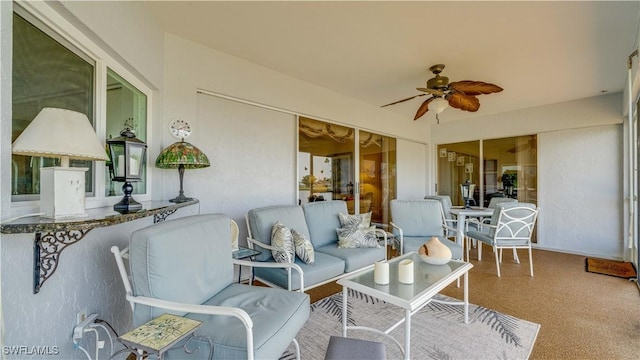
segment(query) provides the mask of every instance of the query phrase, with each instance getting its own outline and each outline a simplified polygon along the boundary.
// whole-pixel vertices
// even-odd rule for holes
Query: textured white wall
[[[397,163],[397,199],[422,199],[428,194],[427,183],[427,154],[426,145],[422,143],[418,143],[404,140],[397,140],[397,158],[402,160]]]
[[[622,133],[622,125],[606,125],[598,127],[552,132],[540,134],[538,138],[538,162],[545,165],[538,172],[538,179],[541,213],[539,225],[539,245],[548,249],[571,252],[608,258],[622,258],[624,244],[623,231],[622,189],[624,179],[620,176],[623,164]]]

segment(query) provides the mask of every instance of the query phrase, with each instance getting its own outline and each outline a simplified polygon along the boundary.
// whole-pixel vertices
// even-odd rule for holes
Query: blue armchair
[[[457,233],[457,229],[449,226],[445,223],[443,211],[439,200],[391,200],[390,204],[392,220],[390,224],[392,226],[393,232],[400,240],[400,249],[402,253],[417,251],[421,245],[435,236],[452,251],[452,259],[463,259],[463,250],[462,246],[446,238],[444,234],[453,234]]]
[[[185,217],[153,225],[136,231],[131,235],[129,248],[122,251],[115,245],[112,249],[125,287],[126,297],[132,306],[134,326],[138,326],[164,313],[170,313],[202,321],[203,325],[197,331],[198,336],[187,340],[165,353],[165,358],[194,359],[214,358],[219,359],[278,359],[292,341],[299,351],[295,336],[309,317],[310,307],[308,295],[298,292],[239,284],[233,281],[234,263],[244,266],[253,266],[257,263],[232,259],[230,236],[230,218],[220,214],[211,214]],[[131,283],[123,261],[128,254]]]

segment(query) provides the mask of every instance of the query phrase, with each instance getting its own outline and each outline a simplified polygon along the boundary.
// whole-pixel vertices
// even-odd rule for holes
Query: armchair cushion
[[[402,228],[404,237],[432,235],[431,236],[444,236],[442,213],[440,202],[436,200],[391,200],[391,210],[393,221],[396,225]],[[394,233],[398,234],[394,229]]]
[[[233,269],[231,253],[231,245],[229,241],[222,242],[211,239],[211,234],[216,234],[225,239],[230,239],[229,218],[220,214],[209,214],[177,219],[156,224],[133,232],[130,239],[130,270],[134,295],[190,304],[200,304],[206,301],[233,282]],[[135,307],[134,320],[137,326],[167,311],[139,305]],[[190,241],[177,241],[177,239],[190,239]],[[184,313],[173,312],[177,315],[184,315]]]
[[[284,292],[280,289],[248,286],[239,284],[232,284],[210,299],[204,304],[209,305],[237,307],[246,311],[253,321],[255,359],[277,359],[286,349],[300,328],[304,325],[309,315],[309,297],[305,294],[297,292]],[[240,321],[232,317],[197,314],[188,314],[187,317],[198,320],[203,321],[203,325],[197,332],[201,334],[208,334],[214,345],[214,359],[235,359],[246,358],[246,342],[245,329]],[[207,345],[200,348],[208,349]]]

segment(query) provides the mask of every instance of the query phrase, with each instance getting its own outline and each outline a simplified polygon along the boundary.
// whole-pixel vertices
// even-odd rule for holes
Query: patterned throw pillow
[[[375,226],[371,226],[367,228],[345,227],[336,229],[338,236],[338,248],[376,248],[380,247],[375,232]]]
[[[271,237],[271,244],[275,249],[272,250],[272,255],[277,263],[293,263],[295,255],[292,234],[290,229],[278,221],[272,228]]]
[[[371,219],[371,211],[366,213],[357,215],[346,214],[340,213],[338,214],[341,225],[344,228],[348,228],[352,227],[359,228],[363,228],[365,229],[370,227]]]
[[[291,231],[296,255],[304,262],[309,265],[313,265],[315,260],[315,255],[313,246],[310,240],[304,235],[293,229]]]

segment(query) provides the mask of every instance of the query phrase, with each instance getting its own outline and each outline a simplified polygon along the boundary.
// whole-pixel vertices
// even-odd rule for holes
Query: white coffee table
[[[474,266],[470,263],[454,260],[445,265],[431,265],[422,261],[417,253],[413,252],[389,260],[389,285],[374,284],[374,272],[373,268],[368,269],[338,280],[337,283],[343,286],[343,336],[347,337],[347,329],[357,329],[370,331],[380,334],[389,338],[400,347],[405,359],[410,359],[411,320],[412,316],[431,301],[464,306],[464,322],[468,324],[468,271]],[[385,330],[361,326],[347,326],[347,314],[348,288],[379,299],[399,307],[405,310],[405,317]],[[457,280],[463,275],[464,296],[463,301],[451,302],[446,302],[433,299],[434,296],[447,286]],[[412,259],[414,263],[414,284],[408,285],[398,282],[398,262],[406,259]],[[404,322],[405,330],[404,346],[388,334]]]

